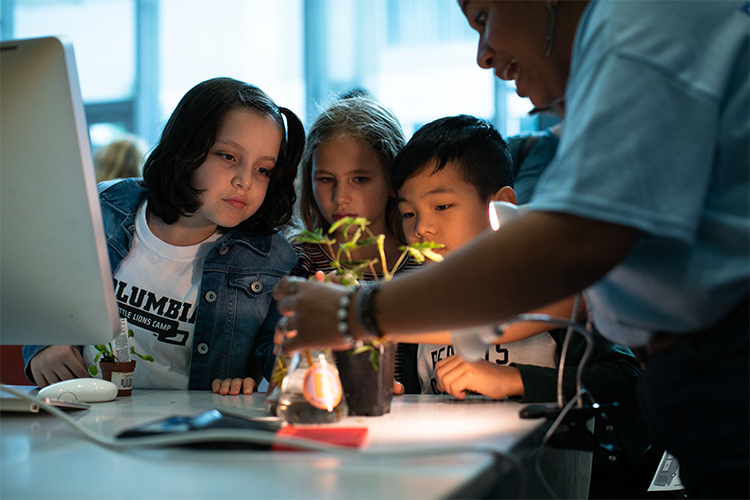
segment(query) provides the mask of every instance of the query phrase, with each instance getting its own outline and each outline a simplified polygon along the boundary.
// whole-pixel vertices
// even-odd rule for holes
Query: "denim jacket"
[[[198,302],[189,378],[189,390],[208,390],[214,379],[250,377],[259,370],[269,380],[274,362],[273,337],[276,323],[280,317],[271,293],[274,287],[296,265],[297,255],[284,237],[278,233],[268,236],[255,236],[242,230],[233,230],[226,238],[222,238],[205,258]],[[99,193],[109,258],[113,275],[130,250],[135,230],[136,212],[147,195],[147,190],[134,179],[99,184]],[[32,357],[46,346],[24,346],[23,351],[27,377],[32,380],[29,363]]]

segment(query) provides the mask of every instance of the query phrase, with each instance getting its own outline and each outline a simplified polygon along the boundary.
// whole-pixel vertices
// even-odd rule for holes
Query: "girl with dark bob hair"
[[[112,273],[120,313],[134,335],[129,339],[136,352],[154,357],[137,361],[132,388],[212,390],[222,394],[252,393],[262,376],[270,377],[274,359],[272,350],[275,325],[280,317],[271,293],[277,282],[291,271],[297,261],[295,252],[278,229],[290,221],[296,197],[293,182],[306,140],[303,125],[291,110],[278,106],[258,87],[229,78],[215,78],[196,85],[182,98],[166,124],[161,139],[145,163],[142,180],[130,179],[100,183],[99,193]],[[93,346],[25,346],[24,353],[29,378],[41,387],[62,380],[96,374],[95,360],[97,352]]]
[[[285,119],[288,125],[288,137],[283,134],[276,165],[271,172],[267,195],[262,205],[254,215],[239,225],[244,229],[263,235],[274,233],[275,228],[287,224],[291,219],[296,196],[293,184],[301,151],[304,146],[304,129],[299,119],[292,111],[278,106],[258,87],[228,78],[215,78],[197,85],[185,95],[166,124],[160,141],[144,165],[142,184],[149,189],[148,200],[151,211],[170,224],[182,216],[194,213],[200,207],[199,192],[191,183],[191,175],[203,163],[216,139],[218,124],[227,111],[238,108],[245,108],[267,116],[277,123],[279,130],[285,131]]]

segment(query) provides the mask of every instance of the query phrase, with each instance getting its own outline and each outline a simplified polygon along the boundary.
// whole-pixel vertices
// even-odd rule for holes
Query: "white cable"
[[[499,325],[498,329],[502,331],[509,326],[515,323],[529,321],[550,323],[562,327],[567,327],[558,370],[557,391],[558,408],[562,409],[546,433],[537,451],[535,458],[535,468],[538,476],[547,492],[554,498],[558,498],[544,477],[541,468],[541,453],[549,439],[559,426],[576,401],[579,408],[583,407],[582,397],[586,393],[593,404],[595,402],[590,393],[583,388],[582,379],[583,370],[588,361],[593,349],[593,338],[590,332],[581,324],[575,321],[580,303],[580,294],[576,294],[574,304],[573,312],[571,320],[562,319],[543,314],[521,314]],[[564,404],[563,384],[564,368],[567,350],[573,331],[580,333],[586,340],[587,344],[578,366],[576,374],[576,394],[570,402]]]
[[[586,340],[587,344],[578,366],[576,381],[577,392],[580,392],[582,388],[582,371],[588,361],[593,349],[593,339],[591,333],[581,323],[561,318],[557,318],[544,314],[522,314],[516,316],[505,322],[498,325],[498,330],[502,332],[506,328],[515,323],[522,322],[542,322],[568,328],[565,338],[560,363],[561,367],[564,367],[566,353],[566,342],[568,342],[573,330],[583,335]],[[562,388],[561,380],[563,376],[563,372],[561,368],[558,371],[558,398]],[[580,407],[580,395],[575,396],[579,401]],[[558,403],[558,407],[562,408],[564,406]]]
[[[559,408],[561,408],[565,405],[565,401],[563,387],[564,368],[567,357],[567,352],[572,335],[573,327],[569,326],[566,331],[558,370],[557,393],[557,403]],[[577,318],[581,298],[580,293],[575,294],[574,304],[570,319],[575,322]],[[579,383],[579,379],[577,377],[577,390],[580,390],[582,384]],[[580,362],[578,366],[582,366]],[[579,408],[581,405],[579,400],[579,402]]]

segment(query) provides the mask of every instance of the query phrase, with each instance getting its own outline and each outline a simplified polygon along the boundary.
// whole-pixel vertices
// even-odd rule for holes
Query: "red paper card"
[[[296,437],[318,441],[323,443],[356,448],[362,447],[366,440],[368,431],[367,427],[296,427],[292,425],[287,425],[275,433],[281,437]],[[303,449],[295,448],[282,444],[273,444],[272,449],[278,451],[304,451]]]

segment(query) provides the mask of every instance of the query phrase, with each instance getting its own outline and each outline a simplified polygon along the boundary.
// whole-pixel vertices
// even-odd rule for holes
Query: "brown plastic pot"
[[[366,351],[352,356],[352,350],[335,352],[335,358],[346,400],[349,407],[349,415],[380,416],[390,412],[393,389],[395,362],[397,343],[388,342],[379,345],[380,361],[378,371],[374,370],[370,358],[370,352]]]
[[[116,384],[118,388],[117,397],[130,396],[132,392],[134,370],[136,362],[134,360],[127,362],[108,362],[100,361],[100,366],[103,379],[110,381]]]

